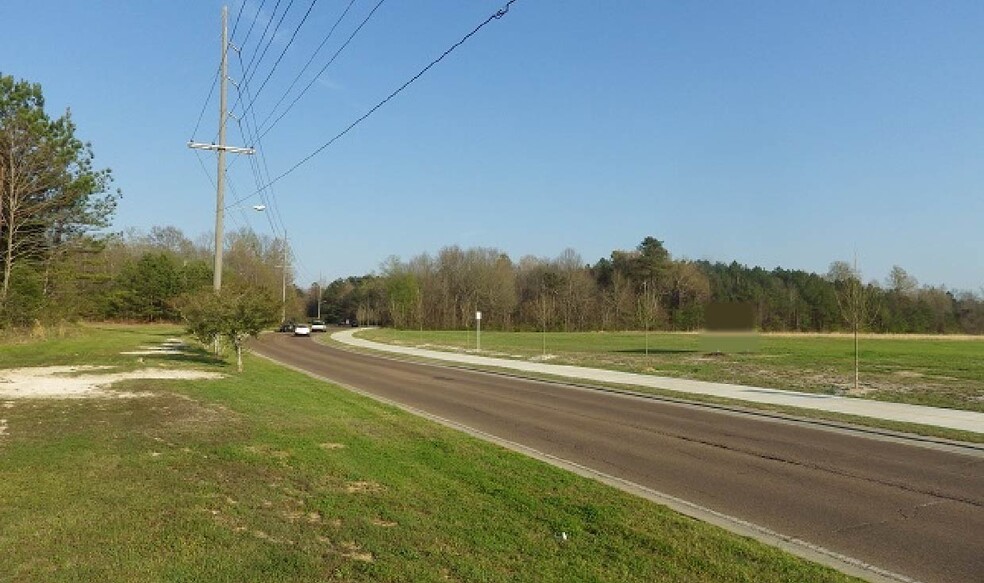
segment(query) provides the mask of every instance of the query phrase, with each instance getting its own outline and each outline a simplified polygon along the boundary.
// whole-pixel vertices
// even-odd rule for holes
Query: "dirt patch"
[[[251,445],[245,447],[246,451],[255,454],[280,460],[284,460],[290,457],[290,452],[276,449],[269,446],[260,444],[262,445]]]
[[[347,446],[343,444],[339,443],[323,443],[319,446],[326,450],[334,450],[346,448]]]
[[[354,482],[349,482],[345,487],[345,491],[349,493],[377,493],[384,490],[383,486],[377,483],[369,481],[358,481]]]
[[[372,553],[363,550],[359,544],[352,542],[343,542],[340,546],[340,554],[344,557],[361,562],[373,562],[374,560]]]
[[[125,380],[156,379],[201,380],[223,378],[220,374],[200,371],[158,368],[148,368],[129,372],[107,373],[113,367],[99,366],[49,366],[0,370],[0,398],[14,399],[37,398],[56,398],[67,399],[90,398],[131,398],[145,395],[138,393],[110,390],[111,385]]]
[[[263,531],[264,530],[255,529],[252,533],[255,538],[269,542],[275,544],[295,545],[294,541],[288,539],[275,537]]]
[[[146,346],[140,346],[137,350],[120,352],[121,355],[177,355],[186,354],[188,346],[181,339],[175,338],[170,338],[160,345]]]
[[[398,523],[384,520],[379,518],[372,518],[369,522],[375,526],[386,528],[390,528],[393,527],[398,526]]]
[[[322,517],[321,513],[316,511],[306,513],[305,518],[306,522],[310,524],[320,524],[322,521]]]

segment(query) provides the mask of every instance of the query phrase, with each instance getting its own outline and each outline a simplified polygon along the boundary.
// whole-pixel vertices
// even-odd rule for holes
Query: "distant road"
[[[266,334],[252,346],[258,353],[336,382],[704,507],[922,582],[981,582],[984,571],[984,453],[959,453],[758,417],[554,384],[408,362],[355,353],[280,334]]]

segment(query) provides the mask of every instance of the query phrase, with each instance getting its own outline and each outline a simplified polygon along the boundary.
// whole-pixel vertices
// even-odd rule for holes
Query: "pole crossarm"
[[[240,154],[251,155],[255,154],[255,149],[210,143],[202,143],[189,141],[187,144],[189,148],[203,150],[223,151],[231,153]]]

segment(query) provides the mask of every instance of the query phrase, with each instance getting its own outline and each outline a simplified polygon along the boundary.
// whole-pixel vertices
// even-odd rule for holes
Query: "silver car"
[[[311,328],[308,324],[302,323],[296,324],[293,332],[294,336],[310,336],[311,332]]]

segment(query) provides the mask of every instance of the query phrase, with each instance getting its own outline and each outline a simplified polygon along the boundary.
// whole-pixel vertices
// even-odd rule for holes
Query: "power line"
[[[354,31],[350,35],[347,40],[343,43],[331,58],[318,72],[298,95],[294,99],[288,106],[269,126],[260,128],[260,137],[265,136],[293,107],[301,98],[305,94],[351,42],[386,0],[380,0]],[[263,121],[264,125],[273,112]]]
[[[276,15],[282,0],[278,0],[274,7],[271,18],[267,20],[262,33],[259,41],[257,41],[257,47],[259,47],[266,37],[267,32]],[[255,53],[248,66],[251,67],[255,59]],[[243,48],[245,48],[245,41],[243,44]],[[257,12],[257,17],[259,14],[259,9]]]
[[[243,13],[246,7],[246,0],[243,0],[233,25],[232,31],[229,37],[230,39],[234,38],[239,23]]]
[[[321,42],[312,55],[305,64],[300,71],[291,82],[287,89],[279,99],[270,112],[261,123],[256,124],[254,118],[254,126],[257,132],[265,125],[290,93],[298,81],[314,60],[331,37],[336,29],[347,14],[356,0],[350,0],[345,9],[332,26],[328,33]],[[275,125],[288,112],[286,111],[272,124]],[[256,142],[258,143],[260,138],[268,132],[270,128],[268,128],[263,134],[257,137]],[[295,100],[288,109],[293,106],[303,93],[303,91]],[[230,166],[235,164],[238,158],[232,161]],[[337,58],[337,53],[332,59]],[[370,17],[373,15],[370,12]],[[304,91],[308,89],[306,87]],[[361,29],[361,24],[359,28]]]
[[[250,162],[251,169],[262,199],[270,212],[265,213],[273,235],[277,235],[278,230],[274,224],[272,217],[276,217],[283,231],[287,231],[276,203],[276,196],[272,189],[263,187],[264,178],[258,162],[251,157]],[[250,110],[247,115],[242,116],[244,121],[235,117],[244,141],[253,140],[258,143],[259,139],[255,139],[255,114]],[[242,90],[236,86],[237,93],[241,94],[244,89],[246,93],[246,98],[251,101],[255,100],[255,95],[251,95],[248,81],[244,81]],[[264,151],[260,147],[259,153],[263,163],[263,169],[267,167]],[[240,53],[238,57],[241,70],[244,67]],[[263,190],[269,190],[270,201],[264,195]],[[252,116],[253,122],[253,127],[251,130],[249,122]],[[265,180],[269,180],[269,172],[267,168]]]
[[[293,89],[305,72],[333,35],[334,32],[354,4],[356,0],[350,0],[344,11],[340,15],[316,49],[297,75],[293,79],[283,94],[268,114],[260,124],[261,129],[266,124]]]
[[[267,0],[262,0],[251,20],[250,26],[243,40],[239,46],[243,48],[248,41],[250,35]],[[230,36],[230,42],[234,44],[235,36],[235,26],[233,32]],[[240,16],[245,10],[246,4],[246,0],[242,0],[244,1],[242,9],[240,11]],[[238,22],[238,16],[237,18],[237,24]]]
[[[213,94],[221,73],[221,67],[217,67],[210,89],[203,105],[199,116],[189,141],[193,141],[202,121],[209,102]]]
[[[290,0],[285,10],[281,16],[269,38],[263,48],[259,53],[259,58],[256,57],[257,53],[254,52],[244,74],[244,80],[252,78],[258,68],[277,33],[281,24],[292,6],[294,0]],[[272,17],[267,23],[256,47],[263,43],[270,25],[273,21]],[[277,11],[282,0],[278,0],[273,12],[273,16],[276,17]],[[236,103],[229,110],[233,112],[241,100],[237,99]],[[253,67],[254,61],[257,65]]]
[[[300,29],[305,23],[318,0],[313,0],[299,23],[295,28],[289,40],[273,65],[266,77],[257,90],[251,97],[249,96],[250,101],[244,109],[244,114],[252,109],[259,95],[265,87],[287,52],[293,43]]]
[[[252,137],[258,145],[258,150],[260,154],[260,162],[250,159],[255,167],[254,172],[256,176],[257,185],[262,191],[263,180],[269,181],[270,174],[267,162],[265,156],[265,152],[259,139],[256,135],[256,122],[255,115],[251,113],[247,120],[247,130],[252,131]],[[268,205],[272,214],[276,219],[280,226],[282,231],[286,234],[286,227],[276,201],[276,195],[271,186],[266,187],[269,192],[271,202]],[[251,117],[253,121],[252,129],[249,128],[249,118]],[[249,97],[249,88],[246,84],[247,97]],[[271,228],[276,232],[271,221]],[[262,161],[262,168],[259,166]]]
[[[415,75],[339,133],[287,170],[263,186],[268,187],[281,180],[295,171],[301,166],[312,159],[365,120],[422,76],[491,22],[500,19],[508,13],[509,9],[517,0],[509,0],[506,4],[441,54],[441,55],[432,61]],[[259,189],[246,197],[247,199],[257,194]]]
[[[267,0],[263,0],[261,4],[254,15],[253,21],[241,45],[237,47],[233,45],[239,54],[244,50],[249,38],[250,34],[259,18],[262,9]],[[271,18],[267,20],[266,24],[260,38],[256,43],[258,48],[265,38],[270,25],[275,17],[280,4],[282,0],[277,0]],[[253,56],[250,61],[249,66],[244,70],[242,80],[246,79],[248,70],[252,65],[256,57],[257,53],[253,53]],[[230,112],[234,112],[241,100],[241,96],[237,94],[237,99],[229,110]],[[271,35],[271,43],[273,37]]]
[[[197,158],[202,169],[210,183],[213,188],[215,188],[216,184],[210,173],[205,165],[199,150],[194,150]]]

